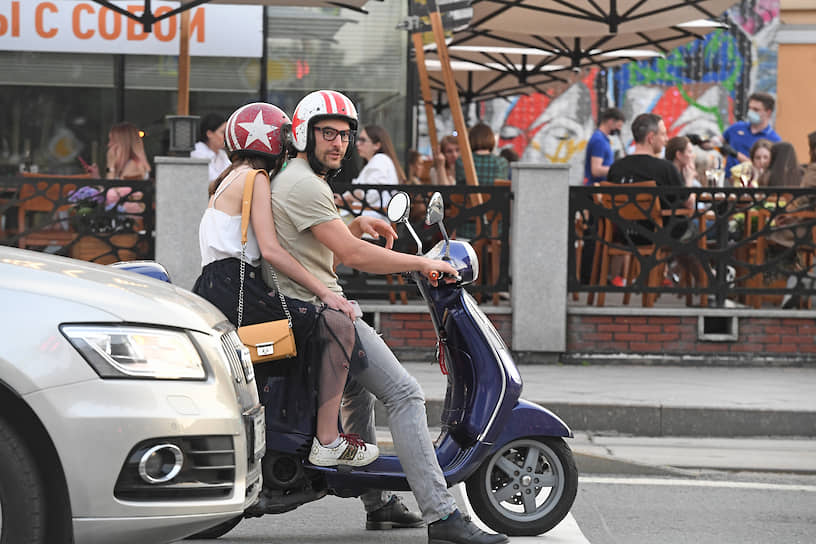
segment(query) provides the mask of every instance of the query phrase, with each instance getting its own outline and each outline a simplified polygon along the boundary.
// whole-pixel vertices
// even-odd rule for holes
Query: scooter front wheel
[[[561,438],[543,437],[529,437],[510,442],[491,455],[466,482],[467,494],[473,508],[478,517],[493,529],[511,536],[530,536],[545,533],[557,525],[569,512],[577,493],[578,473],[571,450]]]

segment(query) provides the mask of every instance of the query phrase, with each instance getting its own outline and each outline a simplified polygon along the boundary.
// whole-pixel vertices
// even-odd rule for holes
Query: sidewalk
[[[816,437],[816,369],[783,367],[710,367],[533,365],[519,366],[524,386],[522,397],[554,411],[575,431],[607,432],[640,436],[733,437]],[[425,393],[430,427],[438,427],[446,383],[437,365],[429,363],[406,363],[405,367],[419,382]],[[378,406],[377,416],[378,426],[388,424],[383,407]]]
[[[603,366],[523,365],[519,367],[524,385],[522,397],[552,410],[571,427],[576,436],[569,441],[581,473],[668,475],[683,473],[685,469],[789,472],[816,474],[816,368],[763,368],[634,366],[611,365]],[[428,363],[406,363],[405,367],[420,383],[424,391],[432,437],[437,436],[446,383],[437,365]],[[387,450],[391,441],[384,409],[377,403],[378,442]]]

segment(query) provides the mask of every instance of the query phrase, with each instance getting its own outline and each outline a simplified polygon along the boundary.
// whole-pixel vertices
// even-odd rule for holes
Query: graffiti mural
[[[776,62],[775,33],[779,23],[779,0],[744,0],[724,14],[722,20],[728,26],[657,58],[627,64],[607,70],[593,69],[563,91],[548,96],[539,94],[505,99],[496,99],[471,105],[469,109],[469,124],[476,117],[491,125],[500,134],[498,147],[512,147],[525,160],[547,163],[567,163],[575,166],[571,171],[571,184],[581,184],[583,173],[584,148],[595,126],[598,112],[610,106],[620,107],[629,122],[639,113],[654,112],[664,117],[670,136],[693,133],[704,136],[718,134],[745,113],[748,95],[756,91],[776,93]],[[626,122],[620,142],[613,142],[613,146],[626,147],[632,139]],[[452,126],[448,114],[440,122],[439,135],[449,132]]]

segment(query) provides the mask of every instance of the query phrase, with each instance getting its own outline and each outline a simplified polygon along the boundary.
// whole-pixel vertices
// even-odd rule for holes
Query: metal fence
[[[436,191],[440,192],[446,204],[445,225],[450,236],[469,239],[474,247],[480,260],[480,278],[470,291],[478,296],[496,295],[509,289],[509,242],[511,190],[509,186],[453,186],[401,185],[396,189],[392,186],[333,184],[335,194],[343,195],[343,200],[337,204],[348,223],[363,213],[384,213],[383,205],[396,190],[408,192],[412,202],[411,222],[420,238],[425,252],[443,238],[437,226],[424,225],[424,213],[429,197]],[[404,300],[417,296],[416,287],[409,283],[401,283],[399,276],[378,276],[340,267],[338,273],[345,293],[351,298],[383,298],[390,295],[392,302],[398,293]],[[394,246],[397,251],[414,254],[418,251],[414,240],[402,225],[397,228],[399,238]]]
[[[108,180],[68,177],[26,177],[0,178],[0,244],[28,248],[105,264],[121,260],[154,259],[155,191],[153,181]],[[509,289],[509,236],[511,192],[509,186],[414,186],[338,185],[332,188],[347,199],[338,206],[348,223],[362,213],[385,213],[381,205],[396,190],[405,190],[412,198],[411,221],[421,239],[424,252],[442,238],[438,228],[424,225],[425,207],[433,191],[441,192],[446,204],[445,224],[450,236],[470,239],[481,261],[480,279],[471,291],[478,295],[491,296]],[[344,290],[350,298],[404,300],[417,297],[416,287],[397,276],[373,275],[341,267],[338,271]],[[397,251],[416,254],[416,243],[403,226],[398,226]],[[379,201],[363,197],[372,190],[372,197],[385,196]],[[356,191],[363,191],[362,199],[353,198]]]
[[[107,180],[66,176],[27,176],[21,177],[7,177],[0,179],[0,244],[38,250],[104,264],[125,260],[152,259],[154,255],[154,185],[152,181],[134,180]]]
[[[804,301],[816,292],[814,257],[816,249],[816,193],[812,189],[790,188],[675,188],[621,185],[615,186],[570,188],[570,217],[575,219],[575,228],[570,230],[568,265],[568,290],[573,293],[587,292],[589,303],[602,303],[602,293],[645,293],[644,304],[651,305],[658,294],[703,295],[701,305],[725,306],[728,300],[759,308],[767,295],[792,295]],[[612,260],[616,255],[624,281],[614,285],[607,280],[613,275]]]

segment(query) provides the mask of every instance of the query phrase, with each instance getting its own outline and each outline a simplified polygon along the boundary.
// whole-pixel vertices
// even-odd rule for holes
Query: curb
[[[537,403],[552,411],[567,423],[573,431],[611,432],[640,436],[740,437],[772,436],[779,437],[816,437],[816,411],[765,410],[710,407],[677,407],[658,405],[616,405],[544,402]],[[427,424],[432,427],[438,426],[441,419],[443,400],[426,399]],[[377,426],[387,426],[388,418],[384,406],[378,401],[375,408]]]

